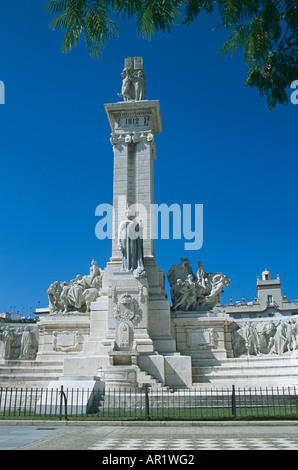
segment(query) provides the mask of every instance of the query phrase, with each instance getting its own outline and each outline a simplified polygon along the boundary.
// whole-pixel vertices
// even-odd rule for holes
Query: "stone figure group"
[[[209,310],[215,307],[218,303],[223,292],[223,288],[227,287],[232,282],[229,278],[221,273],[211,273],[207,274],[202,265],[202,262],[198,262],[197,272],[195,276],[190,265],[190,261],[186,258],[181,258],[181,262],[177,267],[176,265],[172,266],[167,276],[171,287],[171,297],[173,306],[172,309],[182,311],[197,311],[207,309]]]
[[[3,344],[2,355],[4,359],[17,360],[15,359],[31,360],[35,359],[38,346],[38,342],[35,334],[31,328],[27,326],[23,327],[17,326],[4,326],[0,328],[0,340]]]
[[[269,319],[265,321],[258,321],[234,322],[232,334],[232,343],[234,354],[235,356],[248,355],[248,356],[255,355],[272,354],[281,355],[292,352],[298,349],[298,321],[294,319],[287,319],[273,320]]]
[[[50,314],[65,314],[73,312],[88,313],[90,309],[91,302],[95,301],[100,294],[102,283],[102,272],[93,259],[91,266],[89,275],[83,276],[79,275],[68,283],[55,281],[57,282],[52,283],[47,292],[49,299],[49,306]]]
[[[121,74],[123,79],[121,93],[117,95],[121,97],[126,101],[130,101],[133,100],[137,101],[141,100],[145,100],[146,94],[146,79],[144,74],[142,70],[136,70],[126,67]]]

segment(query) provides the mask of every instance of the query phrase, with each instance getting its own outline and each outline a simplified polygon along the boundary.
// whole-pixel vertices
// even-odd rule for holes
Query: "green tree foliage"
[[[86,46],[91,57],[98,60],[102,55],[101,49],[105,46],[108,39],[117,37],[120,31],[115,22],[110,19],[109,14],[115,2],[111,1],[95,0],[50,0],[45,6],[47,13],[56,17],[50,23],[50,28],[53,30],[65,29],[65,33],[62,50],[65,53],[70,51],[77,46],[80,36],[83,35],[85,40]]]
[[[178,23],[191,24],[197,19],[202,11],[210,14],[215,11],[219,12],[222,22],[221,26],[232,32],[219,53],[220,58],[230,51],[232,56],[243,50],[245,62],[248,68],[246,86],[257,88],[262,98],[267,96],[267,106],[271,111],[279,104],[287,104],[289,100],[289,88],[292,82],[298,79],[298,0],[50,0],[45,6],[47,13],[54,16],[49,27],[54,30],[65,30],[62,52],[68,52],[76,46],[81,35],[83,34],[88,51],[93,58],[100,58],[107,40],[119,36],[120,30],[111,18],[120,15],[124,18],[136,18],[137,30],[143,38],[150,39],[159,31],[167,32]]]

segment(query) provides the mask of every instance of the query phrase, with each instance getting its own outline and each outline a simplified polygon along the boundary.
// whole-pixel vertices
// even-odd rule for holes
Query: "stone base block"
[[[164,385],[173,388],[186,388],[192,386],[192,362],[190,356],[182,356],[178,353],[170,355],[162,355],[156,354],[144,356],[140,355],[139,360],[139,367],[158,380]]]
[[[172,388],[188,388],[192,386],[192,366],[191,357],[187,356],[174,355],[172,356],[165,356],[165,381],[166,385]]]
[[[53,407],[61,407],[61,412],[65,415],[65,402],[61,394],[62,387],[67,401],[66,402],[67,413],[69,413],[75,409],[77,414],[84,414],[93,410],[96,409],[99,393],[93,393],[96,391],[103,390],[103,385],[98,377],[64,377],[56,381],[52,381],[42,395],[41,394],[40,400],[36,407],[37,411],[37,414],[46,415],[51,415],[58,412],[57,410],[53,410]]]
[[[134,388],[138,386],[137,379],[137,368],[133,366],[114,366],[110,368],[104,369],[98,371],[101,381],[105,383],[105,389],[126,388]]]
[[[109,354],[109,360],[111,365],[137,365],[138,361],[138,353],[135,351],[118,351],[114,350],[116,351],[111,351]]]
[[[64,359],[64,364],[63,373],[65,377],[74,376],[96,376],[98,368],[105,368],[109,366],[109,355],[95,355],[93,356],[71,357]]]

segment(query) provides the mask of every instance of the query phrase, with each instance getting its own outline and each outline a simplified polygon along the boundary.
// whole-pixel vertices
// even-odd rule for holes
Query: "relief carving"
[[[72,331],[74,332],[66,331],[54,331],[53,334],[53,342],[52,346],[54,351],[61,352],[70,352],[79,351],[80,348],[79,343],[79,331]]]
[[[114,310],[114,315],[117,321],[128,320],[135,324],[141,319],[142,315],[142,311],[140,308],[138,302],[129,294],[127,293],[122,295]]]
[[[282,355],[291,353],[298,350],[298,321],[295,319],[280,319],[270,320],[263,321],[259,320],[240,322],[235,321],[232,327],[232,345],[235,357],[243,355],[253,356],[266,355]]]

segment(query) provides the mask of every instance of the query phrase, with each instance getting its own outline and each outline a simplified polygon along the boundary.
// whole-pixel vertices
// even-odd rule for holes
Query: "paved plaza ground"
[[[193,451],[204,450],[298,450],[298,422],[244,423],[187,423],[183,422],[159,423],[82,423],[47,422],[27,424],[23,422],[6,423],[2,422],[0,426],[0,450],[85,450],[110,451],[110,455],[117,451],[136,451],[146,451],[146,454],[156,451],[162,451],[189,454]]]

